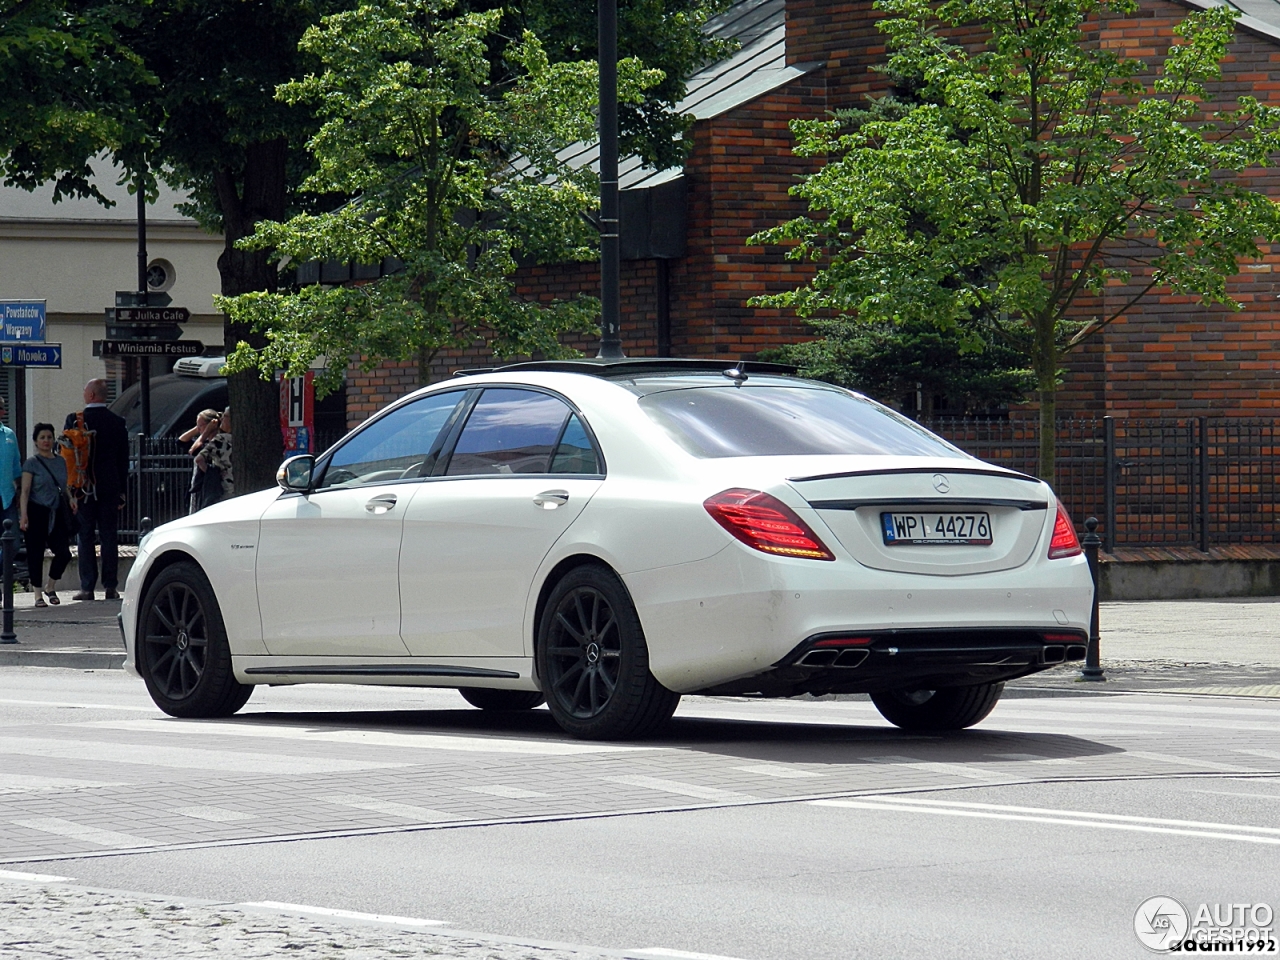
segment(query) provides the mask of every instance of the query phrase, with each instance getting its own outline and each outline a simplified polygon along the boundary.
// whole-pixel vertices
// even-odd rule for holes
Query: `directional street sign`
[[[36,344],[0,344],[0,367],[18,366],[29,367],[61,368],[62,343],[49,342]]]
[[[175,307],[127,307],[105,308],[107,322],[132,323],[184,323],[190,320],[190,312],[187,308]]]
[[[116,323],[108,320],[106,324],[106,338],[110,340],[151,340],[174,341],[180,339],[182,332],[181,327],[177,323],[161,324],[140,324]]]
[[[187,340],[162,341],[114,340],[94,340],[93,345],[94,356],[198,356],[204,352],[204,346],[201,341]]]
[[[160,307],[168,307],[172,301],[170,294],[163,292],[148,292],[145,296],[145,305],[143,301],[143,294],[133,291],[115,291],[115,307],[137,307],[141,306]]]
[[[0,342],[42,342],[46,335],[46,300],[0,300]]]

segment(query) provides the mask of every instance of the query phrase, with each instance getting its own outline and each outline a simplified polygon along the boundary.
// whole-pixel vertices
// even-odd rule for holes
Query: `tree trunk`
[[[253,233],[256,223],[263,220],[283,220],[285,216],[287,141],[280,139],[245,146],[243,170],[223,169],[214,177],[224,225],[225,247],[218,261],[222,295],[231,296],[257,291],[275,291],[278,274],[266,251],[245,251],[234,248],[237,241]],[[263,379],[256,371],[245,371],[228,377],[233,426],[232,453],[237,495],[271,487],[283,454],[283,440],[280,429],[278,388],[272,381]],[[242,340],[259,349],[266,345],[265,336],[227,318],[224,322],[225,345],[229,351]]]
[[[1039,419],[1039,477],[1052,486],[1055,482],[1056,454],[1056,398],[1057,376],[1057,350],[1054,337],[1055,325],[1051,320],[1036,322],[1036,342],[1032,360],[1037,379],[1038,394],[1040,406]]]

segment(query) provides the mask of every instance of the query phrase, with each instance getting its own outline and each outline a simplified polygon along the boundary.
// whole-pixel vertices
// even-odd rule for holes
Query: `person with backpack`
[[[125,421],[107,408],[108,387],[105,380],[95,377],[83,389],[84,409],[68,415],[63,432],[67,442],[69,481],[78,501],[79,528],[77,538],[80,590],[72,598],[78,600],[93,600],[98,574],[96,539],[101,545],[102,562],[101,575],[106,600],[118,600],[118,545],[117,534],[120,512],[125,507],[129,461],[129,444]],[[82,466],[79,461],[84,449],[87,434],[87,461]],[[77,462],[73,469],[70,456],[76,456]]]
[[[54,452],[54,426],[48,423],[37,423],[32,433],[37,452],[23,463],[20,500],[20,528],[24,531],[30,580],[36,595],[35,607],[60,604],[55,585],[71,561],[69,542],[73,524],[74,502],[67,499],[67,469],[65,459]],[[46,547],[54,553],[48,580],[41,583]]]

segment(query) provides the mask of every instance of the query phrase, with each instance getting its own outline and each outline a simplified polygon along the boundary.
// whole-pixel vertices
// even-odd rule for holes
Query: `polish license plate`
[[[947,513],[925,512],[918,513],[886,512],[881,514],[883,538],[886,545],[992,545],[992,531],[989,515],[984,512],[951,512]]]

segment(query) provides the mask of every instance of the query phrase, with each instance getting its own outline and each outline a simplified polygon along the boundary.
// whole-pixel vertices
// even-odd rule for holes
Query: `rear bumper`
[[[947,630],[913,629],[870,631],[854,636],[848,631],[810,636],[765,673],[714,687],[705,693],[793,696],[801,694],[870,693],[899,689],[928,689],[996,682],[1022,677],[1061,663],[1084,660],[1087,636],[1083,631],[994,627]]]
[[[1008,679],[1052,666],[1059,645],[1066,661],[1070,642],[1044,642],[1044,633],[1086,637],[1094,588],[1084,557],[1030,562],[1014,570],[956,576],[931,576],[870,569],[846,559],[829,562],[772,557],[735,543],[706,560],[624,575],[644,628],[653,675],[668,688],[681,693],[758,692],[766,674],[774,677],[773,696],[816,691],[856,692],[901,687],[920,681],[948,680],[946,685]],[[800,663],[810,643],[829,634],[873,636],[865,661],[854,667]],[[814,679],[824,669],[840,674]]]

